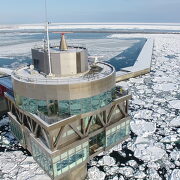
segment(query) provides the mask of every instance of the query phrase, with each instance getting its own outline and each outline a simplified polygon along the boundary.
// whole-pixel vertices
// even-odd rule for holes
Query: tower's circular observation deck
[[[112,102],[113,96],[113,92],[115,85],[115,69],[111,65],[104,63],[98,63],[92,66],[89,70],[84,73],[80,73],[72,76],[58,77],[50,77],[42,74],[35,70],[33,70],[29,67],[23,67],[18,69],[14,71],[12,75],[14,92],[15,94],[16,103],[23,108],[23,109],[36,114],[39,112],[41,112],[49,116],[52,115],[60,115],[64,114],[71,115],[84,113],[96,110]]]

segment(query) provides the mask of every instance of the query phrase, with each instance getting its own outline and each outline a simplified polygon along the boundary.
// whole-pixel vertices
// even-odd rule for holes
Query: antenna
[[[49,24],[47,16],[47,0],[45,0],[45,27],[47,39],[47,48],[48,54],[49,68],[49,74],[51,77],[52,73],[51,61],[50,54],[50,48],[49,35],[49,31],[48,26]]]

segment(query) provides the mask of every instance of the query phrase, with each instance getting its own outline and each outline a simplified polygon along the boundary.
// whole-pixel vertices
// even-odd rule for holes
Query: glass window
[[[80,145],[76,147],[76,151],[79,151],[81,149],[81,145]]]
[[[57,162],[56,165],[57,171],[61,171],[62,167],[61,166],[62,163],[61,162]]]
[[[71,115],[80,114],[81,112],[81,100],[73,100],[71,101],[70,102],[70,111]]]
[[[83,143],[83,148],[88,146],[88,142],[84,142],[86,143]]]
[[[59,113],[62,115],[68,115],[69,117],[70,113],[70,105],[68,99],[67,101],[65,100],[63,101],[59,101],[58,105],[59,109]]]
[[[48,115],[47,105],[47,101],[43,100],[38,100],[37,107],[38,105],[38,111],[46,115]]]
[[[91,98],[83,98],[85,99],[81,99],[82,107],[82,113],[90,112],[92,110],[91,103]]]
[[[117,129],[116,127],[111,129],[112,130],[108,130],[106,133],[106,146],[109,146],[116,143],[121,140],[123,140],[123,139],[127,134],[127,126],[125,126],[125,122],[123,123],[122,124],[117,126]]]
[[[17,105],[22,106],[23,101],[21,96],[17,95],[15,95],[15,100]]]
[[[107,98],[106,95],[108,93],[105,92],[99,96],[100,102],[100,107],[102,107],[106,105],[107,105],[106,98]]]
[[[104,132],[97,134],[97,135],[90,138],[89,141],[89,150],[90,152],[88,153],[92,154],[96,153],[99,149],[103,149],[101,148],[105,146],[105,132]]]
[[[24,97],[22,97],[22,107],[24,110],[29,111],[29,99]]]
[[[29,112],[34,113],[32,114],[37,114],[37,107],[38,109],[37,102],[38,100],[33,99],[29,99]]]
[[[69,158],[69,165],[70,165],[74,163],[75,166],[76,158],[76,154],[72,154]]]
[[[106,96],[107,104],[108,104],[112,102],[112,96],[111,91],[107,91]]]
[[[76,152],[76,163],[78,164],[82,162],[84,160],[82,159],[84,156],[84,151],[82,150],[78,152]]]
[[[67,152],[63,152],[65,153],[61,154],[61,159],[63,159],[67,157]]]
[[[95,96],[91,98],[92,106],[92,110],[95,110],[99,109],[100,105],[100,103],[99,96]]]
[[[48,116],[54,116],[58,115],[58,101],[56,100],[49,100],[47,105],[48,109]]]
[[[68,151],[69,156],[70,155],[75,153],[75,148],[71,149]]]
[[[87,159],[88,155],[88,151],[87,149],[88,142],[84,142],[86,143],[82,144],[86,146],[86,148],[82,149],[81,150],[82,145],[81,145],[78,146],[74,148],[69,150],[68,153],[66,152],[60,155],[61,157],[61,159],[57,162],[55,162],[53,166],[54,172],[54,176],[57,176],[64,172],[65,172],[70,169],[77,165],[86,159]]]
[[[41,167],[52,177],[53,175],[52,165],[50,157],[45,153],[44,153],[42,149],[32,141],[31,140],[32,148],[33,156]]]

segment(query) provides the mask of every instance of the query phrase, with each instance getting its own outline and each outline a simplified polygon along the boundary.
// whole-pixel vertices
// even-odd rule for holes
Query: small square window
[[[75,148],[71,149],[68,151],[69,156],[70,155],[72,154],[75,153]]]
[[[82,150],[81,149],[81,145],[80,145],[76,147],[76,151]]]
[[[61,160],[67,157],[67,152],[66,152],[62,154],[61,155]]]
[[[86,143],[83,143],[83,148],[87,146],[88,146],[88,142],[84,142]]]

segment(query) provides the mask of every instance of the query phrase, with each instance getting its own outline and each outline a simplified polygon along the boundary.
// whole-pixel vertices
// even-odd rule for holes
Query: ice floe
[[[130,125],[131,129],[136,135],[145,137],[149,135],[154,133],[156,129],[156,124],[151,122],[147,122],[143,120],[133,120],[135,121],[131,121]]]

